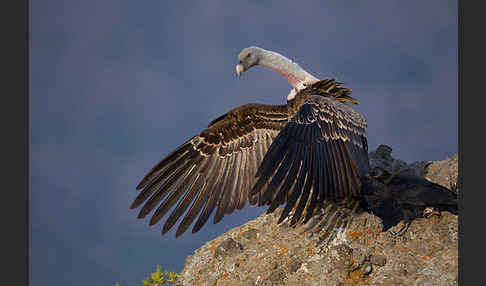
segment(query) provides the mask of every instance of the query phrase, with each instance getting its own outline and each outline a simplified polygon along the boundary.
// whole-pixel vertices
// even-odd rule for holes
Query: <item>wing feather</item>
[[[216,213],[214,219],[215,223],[219,222],[225,214],[230,214],[236,209],[242,209],[249,198],[251,203],[257,203],[260,196],[259,192],[249,196],[250,191],[256,181],[256,173],[258,168],[273,140],[288,121],[289,113],[286,105],[275,106],[256,104],[248,104],[236,108],[213,121],[207,128],[178,147],[157,164],[145,175],[137,186],[137,190],[141,190],[131,205],[132,209],[144,205],[137,216],[142,219],[156,209],[148,224],[153,225],[162,219],[170,209],[174,207],[163,226],[162,234],[168,232],[182,216],[182,220],[177,229],[176,236],[182,235],[199,214],[192,231],[197,232],[207,221],[216,207]]]
[[[211,193],[218,179],[221,175],[220,169],[222,164],[223,164],[224,160],[217,160],[209,174],[211,174],[207,181],[207,182],[194,200],[190,208],[177,229],[176,236],[177,237],[184,233],[200,211],[203,206],[205,205],[208,200]]]
[[[320,153],[320,149],[318,144],[312,144],[311,146],[312,166],[312,171],[313,185],[312,196],[310,200],[310,205],[306,211],[306,215],[304,221],[305,224],[313,216],[314,210],[317,205],[318,201],[318,197],[320,190],[320,186],[322,183],[321,176],[319,176],[320,172],[320,159],[319,161]],[[316,132],[313,137],[316,138]]]
[[[242,154],[243,150],[235,155],[235,161],[232,168],[232,175],[228,181],[228,189],[224,191],[228,196],[229,200],[223,208],[224,214],[230,214],[234,211],[239,195],[238,184],[241,179],[240,175],[243,162],[242,161]],[[217,222],[215,219],[215,223],[219,222],[219,219]]]
[[[305,180],[305,173],[302,169],[306,167],[306,165],[302,164],[303,154],[303,146],[298,145],[298,149],[297,154],[292,166],[291,170],[286,178],[284,186],[281,191],[284,196],[288,192],[286,207],[284,209],[278,222],[279,223],[285,219],[294,207],[297,200],[302,190],[303,181]]]
[[[295,224],[300,218],[308,201],[309,196],[311,191],[312,183],[312,170],[308,168],[312,168],[312,157],[310,153],[311,152],[306,152],[305,156],[307,160],[302,163],[305,164],[305,175],[306,175],[304,187],[302,191],[302,193],[300,197],[299,203],[292,217],[291,224],[291,225],[295,225]]]
[[[209,199],[206,203],[204,208],[193,228],[192,233],[195,233],[201,229],[207,221],[209,217],[214,210],[222,192],[222,185],[226,182],[221,178],[225,178],[225,174],[227,174],[227,170],[226,166],[229,160],[228,158],[224,158],[222,172],[218,182],[214,189],[212,191]]]
[[[361,184],[359,177],[368,171],[369,167],[365,130],[367,124],[365,119],[350,107],[332,97],[317,95],[310,95],[303,103],[292,118],[275,139],[263,159],[257,173],[258,178],[252,192],[263,194],[259,201],[259,205],[270,204],[268,212],[275,210],[282,202],[286,204],[279,220],[280,223],[290,214],[291,210],[295,210],[291,224],[297,223],[305,211],[304,221],[309,221],[316,206],[323,207],[325,202],[339,202],[360,194]],[[268,187],[265,192],[261,192],[261,188],[268,183]],[[293,162],[287,152],[295,155]]]
[[[245,147],[242,151],[242,166],[239,178],[240,178],[237,189],[239,193],[239,198],[238,198],[236,207],[239,211],[244,207],[248,199],[249,192],[243,190],[250,190],[251,186],[250,180],[255,176],[250,176],[251,171],[249,168],[250,164],[249,159],[249,155],[250,151],[248,147]]]

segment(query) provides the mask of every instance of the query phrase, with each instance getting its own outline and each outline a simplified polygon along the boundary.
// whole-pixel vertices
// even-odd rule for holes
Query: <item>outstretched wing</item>
[[[319,95],[312,95],[306,99],[295,115],[276,137],[265,156],[257,172],[258,179],[250,194],[262,193],[258,205],[270,205],[268,212],[273,212],[280,204],[287,203],[281,215],[279,222],[286,218],[291,210],[296,207],[292,219],[292,225],[299,220],[304,209],[306,209],[305,222],[312,216],[315,207],[322,207],[325,200],[337,202],[359,194],[361,185],[359,176],[368,172],[369,168],[367,144],[365,132],[367,124],[365,119],[350,107],[333,98]]]
[[[162,235],[170,230],[185,211],[189,208],[178,228],[176,234],[178,236],[185,232],[189,226],[200,213],[192,231],[194,233],[201,229],[215,208],[217,208],[213,223],[219,222],[225,214],[231,214],[235,208],[242,209],[249,197],[249,192],[256,179],[256,172],[263,157],[273,140],[289,118],[287,105],[276,106],[253,104],[247,104],[234,109],[210,123],[208,128],[178,147],[159,163],[145,176],[137,187],[141,191],[130,208],[135,208],[146,202],[137,217],[145,218],[154,208],[158,206],[149,223],[151,225],[156,223],[177,203],[174,209],[163,226]],[[255,193],[250,199],[253,204],[259,199],[259,194]]]

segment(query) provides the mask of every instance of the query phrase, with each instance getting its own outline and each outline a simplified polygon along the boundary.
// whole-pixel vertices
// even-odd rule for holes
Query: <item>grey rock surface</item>
[[[277,225],[281,209],[277,209],[274,213],[262,215],[256,219],[234,228],[214,239],[207,242],[186,259],[186,264],[181,274],[180,285],[380,285],[458,285],[458,229],[457,216],[445,211],[439,216],[415,219],[405,234],[398,238],[389,233],[400,228],[400,224],[383,233],[381,219],[367,212],[361,213],[344,228],[338,228],[324,244],[319,235],[305,230],[305,225],[290,227],[287,220]],[[390,171],[409,172],[423,176],[436,183],[457,190],[458,156],[437,162],[418,162],[408,164],[391,156],[391,148],[381,144],[376,151],[369,154],[372,167],[379,166]]]

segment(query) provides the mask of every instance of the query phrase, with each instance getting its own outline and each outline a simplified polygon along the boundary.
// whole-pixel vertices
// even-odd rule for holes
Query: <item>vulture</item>
[[[347,104],[360,103],[350,95],[352,91],[333,79],[319,80],[291,60],[280,54],[257,47],[248,47],[239,52],[236,70],[238,76],[254,66],[263,66],[281,73],[292,86],[285,105],[270,105],[251,103],[237,107],[210,122],[207,128],[172,151],[149,171],[135,188],[140,191],[129,208],[134,209],[143,205],[137,217],[142,219],[153,212],[148,225],[154,225],[170,212],[162,228],[162,235],[167,232],[182,218],[177,228],[176,237],[184,233],[195,220],[192,233],[200,231],[215,210],[213,223],[218,223],[224,216],[244,207],[247,201],[252,205],[267,205],[269,213],[286,203],[279,222],[292,215],[292,225],[302,218],[309,220],[316,211],[336,202],[359,205],[362,201],[361,177],[369,172],[368,149],[366,134],[367,120]]]

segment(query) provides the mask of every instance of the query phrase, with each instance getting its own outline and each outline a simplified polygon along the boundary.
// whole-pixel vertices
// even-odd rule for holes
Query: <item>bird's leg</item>
[[[408,220],[408,219],[401,222],[403,225],[400,230],[395,232],[395,231],[390,230],[390,233],[395,237],[402,237],[406,232],[411,224],[412,220]]]
[[[439,217],[441,216],[441,213],[439,209],[437,208],[431,207],[429,207],[424,210],[423,218],[429,218],[435,215]]]
[[[366,203],[366,206],[367,210],[373,213],[377,212],[376,211],[374,200],[375,199],[370,196],[365,195],[363,196]]]

